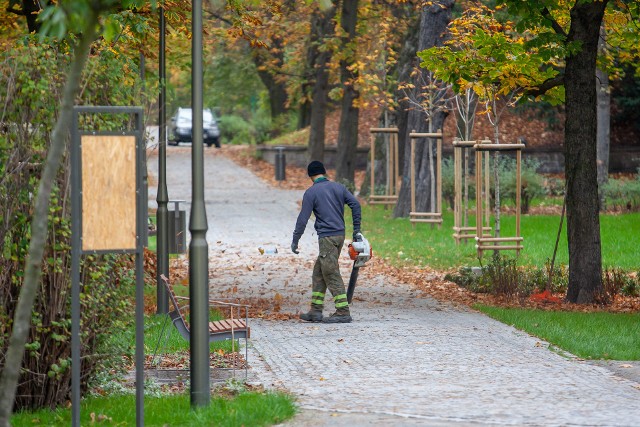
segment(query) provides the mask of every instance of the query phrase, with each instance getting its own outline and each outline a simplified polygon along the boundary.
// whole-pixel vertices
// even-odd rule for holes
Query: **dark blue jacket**
[[[315,181],[313,185],[305,191],[303,198],[301,211],[297,219],[295,229],[293,235],[293,243],[297,244],[305,229],[311,214],[313,212],[316,218],[314,227],[319,237],[336,236],[345,234],[344,212],[344,204],[348,205],[352,212],[353,226],[355,231],[360,231],[361,217],[361,209],[360,204],[353,194],[343,185],[335,182],[330,181],[325,178],[320,178]]]

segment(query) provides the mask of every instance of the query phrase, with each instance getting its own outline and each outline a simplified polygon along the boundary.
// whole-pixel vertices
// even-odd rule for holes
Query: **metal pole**
[[[71,162],[71,183],[72,189],[71,193],[72,205],[71,221],[72,231],[71,262],[71,352],[72,359],[71,370],[72,381],[71,379],[72,427],[80,427],[80,383],[81,377],[80,362],[81,358],[80,331],[80,275],[81,231],[81,181],[81,177],[79,168],[80,162],[80,136],[78,130],[78,113],[74,110],[73,117]]]
[[[157,269],[156,273],[157,291],[157,314],[168,314],[168,297],[167,292],[161,281],[161,275],[169,276],[168,224],[168,196],[166,174],[166,83],[165,40],[166,29],[164,9],[161,5],[159,9],[159,81],[160,85],[159,102],[159,134],[158,175],[158,187],[156,200],[158,207],[156,215],[157,223]]]
[[[135,273],[136,283],[136,302],[135,304],[136,334],[135,362],[136,370],[135,376],[136,380],[136,426],[144,426],[144,307],[144,237],[147,227],[146,221],[147,217],[148,202],[143,195],[147,184],[144,178],[146,174],[146,161],[136,173],[137,177],[137,204],[136,225],[138,238],[137,239],[135,261],[136,269]],[[136,151],[137,157],[145,157],[146,148],[143,144],[142,131],[143,133],[143,116],[142,109],[135,114],[136,118]]]
[[[191,235],[189,250],[189,263],[191,330],[190,344],[191,386],[191,407],[208,406],[210,402],[208,313],[208,245],[206,240],[207,222],[204,200],[203,118],[203,56],[202,23],[202,0],[194,0],[192,4],[192,202],[189,228]]]

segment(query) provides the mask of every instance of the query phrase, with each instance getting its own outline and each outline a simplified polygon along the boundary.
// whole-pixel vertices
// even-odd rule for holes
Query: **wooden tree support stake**
[[[463,216],[465,212],[469,213],[469,208],[466,203],[463,205],[463,180],[464,176],[463,165],[463,156],[468,152],[472,151],[477,141],[465,141],[455,138],[453,142],[454,154],[454,185],[455,189],[454,202],[454,232],[453,236],[457,245],[463,241],[469,239],[475,239],[477,231],[477,226],[469,226],[463,223]],[[484,198],[486,216],[485,223],[489,224],[489,194],[487,191]],[[490,165],[490,161],[489,152],[485,152],[483,157],[488,178],[488,172]],[[489,225],[482,227],[483,236],[487,236],[492,229]]]
[[[371,139],[370,140],[370,163],[371,167],[370,182],[370,189],[369,204],[395,205],[397,201],[400,181],[399,170],[398,137],[398,128],[370,128]],[[382,134],[387,155],[386,158],[386,182],[383,195],[375,194],[375,150],[376,136]]]
[[[521,154],[525,144],[493,144],[488,141],[482,141],[473,146],[476,154],[476,163],[475,167],[476,173],[476,247],[479,258],[482,258],[483,251],[488,250],[515,250],[518,256],[523,247],[523,238],[520,234],[521,208],[521,193],[522,189],[521,176]],[[488,153],[492,151],[516,151],[516,235],[512,237],[488,237],[483,234],[484,227],[483,214],[482,192],[489,193],[489,174],[488,165],[485,165],[485,182],[483,188],[482,157],[482,152]],[[485,223],[489,225],[488,218]]]
[[[426,223],[437,224],[440,228],[442,224],[442,147],[443,133],[441,131],[436,133],[418,133],[414,132],[410,133],[411,149],[411,166],[410,175],[411,203],[410,222],[414,224],[419,222]],[[435,211],[429,212],[416,212],[416,205],[415,150],[416,141],[426,141],[428,145],[428,149],[431,154],[433,145],[434,138],[436,141],[436,156],[435,160],[436,170],[435,183],[432,179],[430,183],[431,192],[435,192],[436,200]]]

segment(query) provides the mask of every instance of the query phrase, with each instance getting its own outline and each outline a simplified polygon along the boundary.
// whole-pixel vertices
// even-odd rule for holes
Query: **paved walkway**
[[[640,384],[616,376],[609,370],[562,356],[548,349],[548,344],[470,310],[459,309],[419,295],[408,286],[382,277],[370,277],[363,268],[352,307],[353,323],[338,325],[310,324],[294,320],[282,321],[252,320],[252,336],[249,356],[251,380],[272,388],[288,390],[295,396],[302,411],[287,426],[421,425],[434,426],[483,425],[533,425],[640,426]],[[236,166],[212,148],[206,152],[206,207],[208,212],[212,295],[224,294],[235,287],[239,295],[282,301],[282,312],[306,311],[310,290],[310,269],[317,250],[311,222],[301,243],[302,254],[296,256],[288,250],[302,192],[280,190],[268,187],[247,171]],[[190,199],[190,148],[168,148],[169,198]],[[276,247],[279,253],[259,255],[258,246]],[[350,263],[345,255],[343,259],[343,277],[348,278]],[[150,171],[153,176],[157,160],[150,157]]]

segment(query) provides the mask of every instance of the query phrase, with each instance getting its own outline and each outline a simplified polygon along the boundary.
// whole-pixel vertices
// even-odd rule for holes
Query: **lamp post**
[[[156,314],[160,315],[168,313],[168,297],[167,292],[161,281],[161,275],[169,276],[168,231],[168,197],[166,173],[166,74],[165,51],[165,38],[166,30],[164,8],[162,4],[159,8],[159,81],[160,85],[159,102],[159,130],[158,134],[159,142],[158,165],[158,187],[156,200],[158,207],[156,215],[157,223],[157,270],[156,274],[157,292],[157,309]]]
[[[209,405],[210,401],[208,315],[209,310],[208,295],[208,245],[206,239],[206,233],[208,228],[204,200],[203,118],[203,48],[202,25],[202,0],[193,0],[192,7],[192,201],[189,225],[191,236],[189,248],[189,286],[191,323],[190,356],[191,403],[192,407]]]

